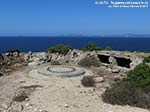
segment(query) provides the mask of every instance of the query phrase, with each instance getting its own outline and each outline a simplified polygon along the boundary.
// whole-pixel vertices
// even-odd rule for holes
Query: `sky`
[[[150,34],[150,8],[110,8],[95,4],[96,0],[0,0],[0,36],[40,36],[63,35],[73,34],[84,35],[106,35],[127,34]],[[138,1],[134,0],[132,1]]]

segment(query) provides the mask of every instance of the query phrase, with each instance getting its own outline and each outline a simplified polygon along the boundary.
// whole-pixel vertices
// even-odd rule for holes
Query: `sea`
[[[79,49],[89,43],[94,43],[101,47],[105,48],[106,46],[110,46],[113,50],[126,51],[139,51],[150,52],[150,38],[146,37],[147,38],[137,37],[139,38],[131,37],[26,37],[18,36],[16,37],[0,37],[0,53],[3,53],[8,50],[13,49],[17,49],[23,52],[34,51],[32,52],[37,52],[44,51],[50,47],[60,44],[62,44],[70,46],[74,48]]]

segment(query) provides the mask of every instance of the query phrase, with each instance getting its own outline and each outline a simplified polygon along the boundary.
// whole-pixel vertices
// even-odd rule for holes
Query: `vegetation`
[[[81,49],[81,50],[86,51],[94,51],[95,49],[95,51],[99,50],[103,50],[103,48],[99,47],[94,43],[90,43],[88,44],[82,48]]]
[[[62,54],[65,55],[71,50],[73,49],[69,46],[65,46],[67,45],[59,44],[61,45],[57,45],[48,49],[47,52],[56,53]]]
[[[93,66],[97,67],[100,66],[101,63],[100,62],[95,56],[88,56],[86,57],[79,61],[81,62],[77,63],[81,66],[85,67],[89,67]]]
[[[61,65],[61,63],[57,61],[53,61],[55,62],[51,62],[51,65]]]
[[[150,63],[150,56],[146,57],[145,57],[143,61],[143,63]]]
[[[81,81],[81,84],[86,87],[95,87],[95,81],[93,76],[84,76]]]
[[[118,83],[111,86],[111,88],[107,89],[103,95],[102,94],[103,101],[107,102],[106,103],[122,105],[128,105],[135,106],[143,108],[145,108],[149,109],[150,107],[150,94],[148,94],[146,89],[139,88],[137,87],[135,82],[126,81],[122,81]],[[150,88],[149,89],[150,91]]]
[[[137,82],[137,86],[141,87],[145,87],[149,85],[150,83],[150,66],[148,64],[142,63],[143,64],[139,64],[135,69],[130,71],[128,74],[127,78],[124,80],[127,80],[131,82],[132,81]]]
[[[40,85],[32,85],[30,86],[23,86],[18,89],[13,97],[13,101],[18,102],[22,102],[29,98],[28,96],[34,91],[37,89],[35,88],[42,88],[42,86]]]
[[[66,45],[60,44],[55,46],[54,46],[47,49],[46,52],[55,53],[57,53],[65,55],[71,50],[74,48],[71,47]],[[85,47],[80,48],[80,50],[87,51],[91,51],[106,50],[112,50],[112,48],[108,46],[104,49],[104,48],[98,46],[94,43],[90,43],[84,46]],[[9,50],[6,52],[11,51],[13,50]]]
[[[125,79],[122,80],[113,85],[108,89],[105,92],[102,96],[104,101],[108,103],[114,104],[125,105],[137,106],[138,107],[150,109],[150,66],[148,64],[142,63],[143,64],[139,64],[135,69],[130,71]]]
[[[10,49],[5,52],[7,52],[11,53],[16,52],[20,53],[21,52],[17,49]]]

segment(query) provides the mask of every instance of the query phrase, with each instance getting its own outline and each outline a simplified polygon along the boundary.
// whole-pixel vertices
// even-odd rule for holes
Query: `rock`
[[[97,77],[96,76],[95,81],[99,83],[104,82],[104,78],[102,77]]]
[[[43,52],[39,53],[36,54],[36,55],[39,59],[43,61],[47,61],[48,57],[47,53]]]
[[[121,73],[126,73],[130,70],[129,69],[124,67],[120,67],[118,68]]]
[[[0,77],[4,76],[4,74],[0,73]]]
[[[11,65],[13,63],[9,61],[8,60],[7,65]]]
[[[5,108],[3,109],[8,109],[8,105],[5,104],[1,104],[0,107]]]
[[[10,56],[10,54],[11,53],[7,52],[6,51],[5,56]]]
[[[114,68],[113,66],[112,73],[119,73],[119,72],[123,73],[127,73],[129,70],[129,69],[125,67],[115,66]]]
[[[13,57],[17,57],[15,58],[19,57],[19,52],[15,51],[17,52],[13,52]]]
[[[113,65],[117,65],[117,60],[113,57],[110,56],[109,59],[109,63]]]
[[[39,109],[35,108],[34,107],[33,112],[38,112],[38,110]]]
[[[24,104],[27,106],[25,107],[29,107],[33,105],[29,103],[28,103]]]
[[[75,86],[79,88],[82,86],[80,85]]]
[[[67,108],[69,107],[68,104],[65,104],[64,107]]]
[[[10,108],[8,111],[6,111],[6,112],[21,112]],[[5,112],[5,111],[4,111]]]
[[[21,83],[26,83],[26,81],[22,80],[18,81]]]
[[[29,50],[28,55],[32,55],[32,51],[30,51]]]
[[[121,76],[114,76],[113,79],[114,81],[118,81],[121,80]]]
[[[15,104],[13,103],[11,106],[12,109],[20,112],[21,111],[24,109],[23,105]]]
[[[34,58],[30,59],[30,61],[35,62],[39,62],[40,60],[40,58],[38,57],[32,57]]]
[[[31,60],[32,58],[32,52],[30,51],[24,55],[24,60],[27,61]]]
[[[30,59],[29,55],[27,54],[24,55],[24,60],[27,61]]]
[[[27,98],[26,97],[25,101],[29,101],[31,99]]]
[[[130,65],[130,68],[133,69],[138,65],[143,62],[143,60],[138,58],[137,58],[135,59],[134,59]]]
[[[117,73],[121,72],[117,69],[112,69],[112,71],[111,69],[112,73]]]
[[[16,63],[12,66],[15,68],[20,68],[24,65],[22,64]]]
[[[47,112],[49,111],[43,110],[39,110],[39,112]]]
[[[5,69],[5,72],[8,73],[9,71],[9,73],[13,71],[12,69]]]
[[[40,64],[36,62],[31,62],[27,64],[30,66],[38,66]]]

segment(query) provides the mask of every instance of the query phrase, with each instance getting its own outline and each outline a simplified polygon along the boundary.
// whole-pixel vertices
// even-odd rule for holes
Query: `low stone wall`
[[[137,65],[141,63],[142,63],[143,58],[150,55],[150,53],[140,53],[136,52],[120,51],[100,51],[86,52],[82,52],[84,51],[74,49],[66,54],[67,55],[63,55],[56,53],[50,53],[40,52],[34,53],[30,52],[26,54],[25,55],[25,59],[28,63],[29,61],[29,65],[39,65],[43,63],[50,62],[59,62],[61,64],[67,64],[65,63],[73,64],[77,65],[81,59],[82,59],[87,56],[94,55],[103,63],[109,64],[113,66],[115,65],[116,66],[124,67],[132,69]]]

